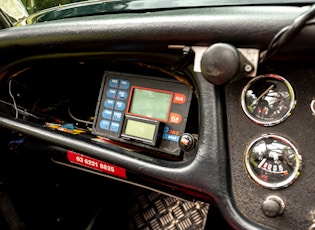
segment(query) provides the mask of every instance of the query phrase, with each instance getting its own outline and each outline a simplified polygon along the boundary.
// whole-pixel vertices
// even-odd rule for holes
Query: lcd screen
[[[155,132],[157,127],[155,124],[147,123],[144,122],[131,119],[127,119],[124,134],[135,137],[148,140],[153,141],[155,137]]]
[[[167,121],[169,113],[171,101],[173,93],[164,91],[156,91],[147,89],[139,88],[133,88],[132,99],[130,106],[129,113],[141,116],[160,120]]]

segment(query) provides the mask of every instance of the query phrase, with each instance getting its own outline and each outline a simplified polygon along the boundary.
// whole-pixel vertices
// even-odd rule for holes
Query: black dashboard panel
[[[314,145],[313,130],[315,121],[311,106],[315,96],[314,89],[314,25],[310,23],[278,52],[264,63],[258,63],[257,75],[277,74],[287,79],[292,85],[296,98],[296,104],[291,115],[284,121],[268,128],[255,123],[242,111],[241,100],[242,91],[251,78],[245,77],[232,83],[218,86],[211,83],[198,71],[194,70],[197,55],[190,47],[206,47],[218,43],[227,43],[239,48],[258,49],[264,51],[275,34],[294,20],[305,8],[297,6],[249,6],[194,8],[154,11],[142,14],[130,13],[71,18],[0,30],[0,100],[0,125],[3,129],[19,133],[45,143],[54,162],[94,173],[100,173],[112,179],[159,191],[189,200],[200,200],[215,204],[233,229],[308,229],[313,223],[314,186],[312,182]],[[104,72],[112,72],[139,76],[152,82],[159,80],[160,87],[168,82],[189,86],[190,107],[182,113],[187,113],[186,127],[179,132],[191,133],[196,143],[191,151],[173,155],[126,141],[121,142],[114,138],[97,138],[98,131],[92,134],[93,118],[97,115],[99,98]],[[280,189],[268,189],[257,184],[247,172],[244,158],[247,145],[264,134],[274,134],[282,136],[293,142],[302,157],[301,173],[292,184]],[[268,217],[262,211],[262,205],[270,195],[283,199],[285,206],[282,214],[274,217]],[[76,133],[67,126],[61,126],[69,123],[74,124]],[[163,91],[171,92],[170,86],[164,86]],[[111,173],[114,169],[123,170],[118,173]],[[270,209],[278,214],[278,209]]]

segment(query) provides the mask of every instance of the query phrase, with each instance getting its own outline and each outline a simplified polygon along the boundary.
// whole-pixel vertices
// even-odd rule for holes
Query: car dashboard
[[[130,12],[62,19],[0,30],[0,125],[2,129],[3,151],[17,152],[24,148],[42,152],[55,164],[106,177],[117,181],[150,189],[187,200],[197,200],[216,205],[227,223],[234,229],[313,229],[315,188],[312,182],[314,158],[315,97],[314,28],[311,20],[276,53],[262,63],[259,59],[277,33],[289,25],[307,9],[302,6],[233,6],[159,10],[142,13]]]

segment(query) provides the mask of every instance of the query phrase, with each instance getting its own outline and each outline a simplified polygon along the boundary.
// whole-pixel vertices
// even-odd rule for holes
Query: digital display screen
[[[155,137],[155,133],[157,126],[154,124],[148,123],[141,121],[134,120],[132,119],[128,119],[126,122],[124,133],[125,134],[147,140],[153,141]]]
[[[162,91],[156,91],[142,88],[138,88],[134,87],[132,95],[132,100],[130,106],[129,113],[150,118],[166,121],[168,120],[169,111],[173,94],[172,92]]]

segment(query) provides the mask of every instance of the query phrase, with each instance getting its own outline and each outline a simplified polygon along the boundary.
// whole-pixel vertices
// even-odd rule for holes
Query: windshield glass
[[[72,17],[76,17],[80,16],[124,12],[145,12],[149,10],[174,9],[192,7],[219,6],[244,5],[258,5],[262,4],[266,5],[275,4],[293,4],[306,5],[314,2],[314,0],[9,0],[0,0],[0,8],[10,16],[8,17],[16,19],[11,21],[12,26],[17,26],[36,23]],[[24,8],[23,17],[19,15],[17,16],[9,13],[14,9],[17,9],[18,6]],[[12,2],[9,5],[8,2]],[[16,7],[12,7],[13,4]]]
[[[129,4],[127,5],[136,5],[140,8],[155,8],[172,7],[203,6],[224,5],[257,4],[270,4],[281,3],[281,4],[302,2],[307,3],[315,2],[314,1],[306,0],[303,1],[299,0],[286,0],[282,1],[270,0],[172,0],[112,0],[67,0],[21,0],[29,14],[32,14],[49,8],[58,7],[63,7],[66,5],[74,3],[89,3],[112,2],[118,2],[122,3],[124,2]]]

